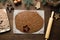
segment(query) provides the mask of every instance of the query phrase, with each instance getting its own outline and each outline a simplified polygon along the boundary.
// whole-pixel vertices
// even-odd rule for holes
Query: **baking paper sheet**
[[[13,21],[13,33],[16,34],[25,34],[25,33],[20,31],[16,28],[15,21],[15,16],[20,12],[27,11],[25,10],[14,10]],[[30,10],[33,11],[37,11],[38,13],[43,19],[44,21],[44,10]],[[44,24],[46,23],[44,23],[42,28],[38,31],[31,34],[44,34]],[[27,33],[26,32],[26,34],[27,34]]]

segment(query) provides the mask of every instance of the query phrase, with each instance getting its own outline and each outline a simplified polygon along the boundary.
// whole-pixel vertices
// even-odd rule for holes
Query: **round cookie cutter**
[[[58,6],[56,5],[60,4],[60,0],[47,0],[47,2],[49,5]]]

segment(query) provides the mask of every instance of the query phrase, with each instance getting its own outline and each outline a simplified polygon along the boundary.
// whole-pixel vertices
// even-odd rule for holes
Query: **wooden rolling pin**
[[[53,21],[54,10],[53,12],[52,10],[52,13],[48,23],[46,34],[45,36],[46,40],[49,38],[50,33]]]

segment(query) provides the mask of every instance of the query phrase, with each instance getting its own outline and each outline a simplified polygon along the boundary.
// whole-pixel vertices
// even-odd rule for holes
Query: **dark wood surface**
[[[13,34],[12,28],[13,26],[13,13],[8,13],[9,21],[10,21],[11,31],[1,34],[0,35],[0,40],[45,40],[44,35],[45,37],[45,34],[41,35],[40,34],[36,35],[38,34],[34,35],[31,34],[27,35],[29,34],[20,35],[22,34],[19,35]],[[48,40],[60,40],[60,18],[59,20],[55,20],[55,18],[53,23],[51,32],[50,37]],[[41,9],[45,11],[44,15],[45,13],[45,32],[46,30],[49,18],[51,14],[51,9],[49,7],[45,6],[42,6],[41,4]]]

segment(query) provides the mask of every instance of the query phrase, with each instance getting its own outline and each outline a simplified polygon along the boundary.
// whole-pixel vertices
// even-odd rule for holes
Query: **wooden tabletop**
[[[27,35],[29,34],[20,35],[22,34],[19,35],[13,34],[13,30],[12,32],[13,26],[13,13],[8,13],[9,20],[10,22],[11,30],[8,32],[1,34],[0,35],[0,40],[45,40],[45,37],[44,39],[45,34],[40,35],[40,34],[33,35],[31,34]],[[51,32],[49,40],[60,40],[60,18],[59,20],[55,20],[55,18],[53,23]],[[45,33],[46,31],[46,30],[49,18],[51,14],[51,9],[49,7],[41,5],[41,10],[44,10],[45,11],[44,15],[45,13]]]

